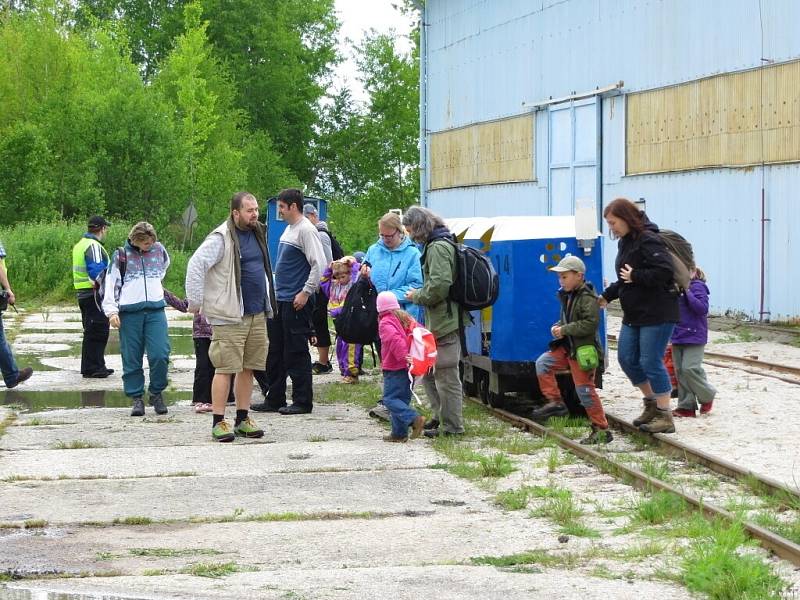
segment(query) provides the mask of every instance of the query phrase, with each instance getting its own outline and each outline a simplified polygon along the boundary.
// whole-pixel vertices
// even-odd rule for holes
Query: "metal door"
[[[556,104],[549,106],[549,215],[572,215],[575,211],[575,199],[580,198],[591,199],[598,207],[600,196],[600,99],[595,97]]]

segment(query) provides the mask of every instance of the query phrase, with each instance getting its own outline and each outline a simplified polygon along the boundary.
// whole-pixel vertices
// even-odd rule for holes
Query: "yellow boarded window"
[[[522,116],[482,123],[461,128],[432,134],[430,146],[431,165],[430,170],[430,189],[436,189],[535,180],[534,163],[534,116],[530,114]]]
[[[626,175],[687,170],[712,167],[739,167],[767,163],[800,162],[800,60],[758,69],[716,76],[679,85],[628,95],[626,109]]]

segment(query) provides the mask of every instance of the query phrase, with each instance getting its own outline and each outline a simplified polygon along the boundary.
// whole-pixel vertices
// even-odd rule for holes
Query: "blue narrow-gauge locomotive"
[[[558,278],[548,270],[568,255],[579,256],[587,266],[586,279],[601,291],[603,282],[601,240],[595,226],[582,227],[581,240],[576,233],[576,218],[569,216],[532,216],[459,219],[447,219],[448,227],[463,243],[480,249],[490,257],[500,278],[500,292],[496,303],[491,308],[471,313],[473,321],[465,326],[466,354],[463,358],[464,391],[467,395],[476,396],[493,406],[501,405],[507,392],[539,393],[535,370],[535,361],[541,353],[546,351],[551,340],[550,328],[559,319]],[[600,335],[605,351],[606,345],[605,314],[603,312]]]

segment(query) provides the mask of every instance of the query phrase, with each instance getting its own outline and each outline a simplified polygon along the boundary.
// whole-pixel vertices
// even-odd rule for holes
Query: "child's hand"
[[[563,338],[564,337],[562,333],[562,327],[559,325],[554,325],[551,329],[551,333],[554,338],[559,339]]]
[[[413,362],[412,356],[410,354],[406,356],[406,361],[408,366],[411,367]]]

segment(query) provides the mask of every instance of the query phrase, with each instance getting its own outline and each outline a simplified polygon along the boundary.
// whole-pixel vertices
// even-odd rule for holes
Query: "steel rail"
[[[728,364],[724,364],[708,360],[710,358],[756,367],[765,371],[774,371],[791,374],[800,377],[800,367],[796,367],[763,361],[756,359],[745,357],[740,357],[726,354],[710,352],[704,352],[704,362],[711,365],[726,368],[738,368]],[[780,377],[771,373],[746,369],[741,369],[747,372],[776,378],[790,383],[799,384],[800,380]],[[607,335],[608,340],[612,342],[617,342],[616,336],[612,335]]]
[[[504,410],[483,405],[479,400],[470,398],[471,401],[483,406],[493,414],[515,426],[543,437],[550,437],[562,447],[592,463],[605,472],[618,476],[627,476],[635,487],[647,490],[660,490],[675,494],[699,511],[708,516],[717,517],[733,522],[737,520],[733,514],[719,507],[708,503],[669,484],[654,478],[634,468],[614,461],[593,449],[578,443],[536,422]],[[796,566],[800,566],[800,546],[752,522],[744,521],[742,526],[748,534],[765,548],[779,557],[788,561]]]
[[[800,491],[791,489],[775,479],[761,475],[737,465],[729,461],[716,457],[701,450],[692,447],[666,434],[655,433],[647,436],[662,453],[693,463],[699,464],[717,473],[740,481],[748,479],[757,483],[762,490],[779,499],[796,499],[800,505]],[[638,427],[621,418],[606,412],[606,417],[610,425],[623,432],[634,433],[645,435]]]

